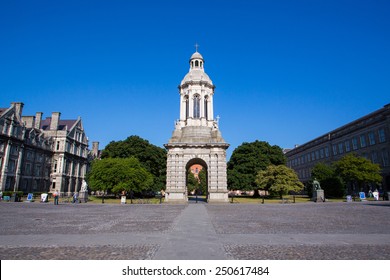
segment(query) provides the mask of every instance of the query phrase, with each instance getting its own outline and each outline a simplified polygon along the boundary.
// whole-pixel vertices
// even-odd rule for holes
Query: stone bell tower
[[[228,202],[226,163],[226,150],[229,146],[222,137],[218,127],[218,121],[214,120],[213,103],[213,99],[215,87],[209,77],[204,70],[204,59],[197,50],[191,57],[189,61],[190,69],[181,82],[179,86],[180,102],[180,118],[176,122],[172,136],[168,143],[164,145],[168,150],[167,169],[166,202],[185,202],[188,200],[187,193],[187,171],[194,164],[201,164],[207,173],[207,181],[208,189],[207,198],[208,202]]]

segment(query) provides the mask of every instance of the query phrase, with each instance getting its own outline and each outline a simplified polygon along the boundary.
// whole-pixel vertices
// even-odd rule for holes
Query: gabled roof
[[[65,131],[69,131],[74,125],[77,121],[78,120],[60,120],[59,123],[57,131],[58,130]],[[46,119],[41,122],[41,127],[39,127],[43,130],[50,130],[51,118],[52,117],[47,117]]]

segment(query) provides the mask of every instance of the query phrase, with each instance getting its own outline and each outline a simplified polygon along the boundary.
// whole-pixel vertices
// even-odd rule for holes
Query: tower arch
[[[226,150],[229,146],[222,137],[218,127],[218,121],[214,120],[213,109],[213,98],[215,87],[212,81],[204,70],[204,60],[202,55],[197,50],[191,57],[189,63],[190,67],[189,71],[185,76],[179,85],[180,103],[180,119],[176,121],[175,129],[168,143],[164,145],[168,149],[167,166],[167,174],[166,197],[166,202],[185,202],[189,199],[186,186],[187,182],[187,172],[189,164],[194,163],[198,163],[207,170],[207,200],[210,202],[228,202],[227,180],[226,169]]]

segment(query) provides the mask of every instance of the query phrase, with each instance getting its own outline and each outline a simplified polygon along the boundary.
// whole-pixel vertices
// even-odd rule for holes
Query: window
[[[315,157],[317,161],[319,158],[319,151],[317,151],[319,150],[315,151]]]
[[[389,166],[389,156],[388,151],[387,151],[384,149],[383,149],[381,154],[382,158],[382,164],[384,167]]]
[[[332,148],[333,151],[333,155],[337,155],[337,145],[333,145]]]
[[[18,153],[18,147],[16,146],[12,146],[11,149],[11,154],[13,155],[17,155]]]
[[[352,144],[353,150],[357,150],[358,148],[358,142],[356,137],[355,136],[352,140]]]
[[[57,141],[56,150],[59,150],[60,146],[60,141]]]
[[[57,166],[58,162],[56,161],[54,161],[54,167],[53,172],[56,173],[57,171],[57,170],[58,164]]]
[[[339,142],[338,147],[339,154],[342,154],[344,152],[343,149],[343,143],[340,143]]]
[[[197,59],[195,62],[195,66],[198,67],[199,65],[199,61]]]
[[[199,119],[200,117],[200,98],[197,94],[195,97],[194,95],[194,113],[193,111],[194,118]]]
[[[367,147],[366,146],[366,139],[364,134],[360,136],[360,144],[361,148]]]
[[[376,150],[375,152],[374,150],[371,154],[371,161],[374,163],[378,163],[378,158]]]
[[[350,142],[348,141],[349,140],[345,141],[345,150],[346,152],[350,152],[351,148],[350,146]]]
[[[375,145],[375,137],[374,132],[370,132],[368,135],[369,139],[369,144],[371,145]]]
[[[35,168],[35,176],[39,177],[40,175],[41,177],[41,166],[39,165],[38,164]]]
[[[16,165],[15,160],[9,160],[9,164],[8,171],[10,172],[14,172],[15,170],[15,163]]]
[[[25,174],[27,175],[31,175],[31,164],[29,163],[27,163],[25,167]]]
[[[384,128],[382,128],[378,130],[379,138],[379,142],[382,143],[386,141],[385,132]]]
[[[329,147],[327,147],[329,146],[325,147],[325,155],[328,159],[329,155]]]

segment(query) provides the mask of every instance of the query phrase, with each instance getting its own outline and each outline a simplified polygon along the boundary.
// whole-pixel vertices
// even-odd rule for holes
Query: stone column
[[[20,178],[22,166],[22,158],[24,149],[24,145],[21,145],[19,151],[18,158],[18,162],[16,171],[15,176],[14,188],[14,192],[18,191],[19,187]],[[35,163],[33,166],[33,168],[34,170]],[[35,175],[33,170],[32,170],[34,175]]]
[[[11,140],[7,140],[9,141],[5,142],[5,150],[3,163],[1,171],[0,183],[0,187],[1,191],[5,191],[6,180],[7,178],[8,168],[10,153],[12,142]]]

